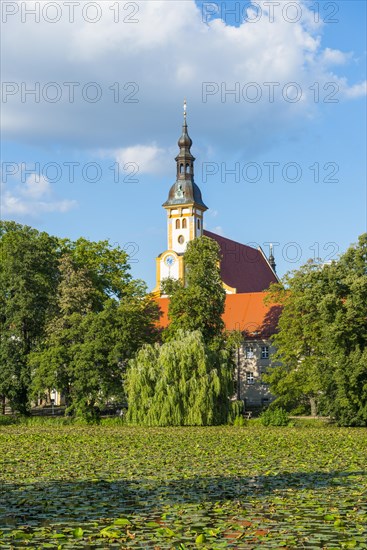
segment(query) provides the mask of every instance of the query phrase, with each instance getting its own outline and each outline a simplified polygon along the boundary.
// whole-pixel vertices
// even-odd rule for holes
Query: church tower
[[[207,208],[202,199],[201,191],[194,181],[194,158],[191,152],[192,141],[188,134],[186,115],[186,100],[184,106],[184,119],[182,129],[182,134],[178,141],[179,152],[175,159],[176,163],[176,180],[169,192],[168,199],[163,205],[167,213],[167,250],[156,259],[156,285],[155,292],[159,291],[162,280],[168,278],[184,280],[183,255],[187,247],[187,243],[195,238],[203,235],[203,215]]]

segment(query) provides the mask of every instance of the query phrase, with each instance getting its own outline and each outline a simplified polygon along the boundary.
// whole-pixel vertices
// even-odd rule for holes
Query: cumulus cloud
[[[306,2],[299,0],[302,17],[292,24],[277,7],[272,20],[268,2],[257,1],[264,14],[255,24],[244,21],[234,27],[228,19],[206,19],[195,1],[116,2],[105,0],[92,3],[100,6],[99,20],[92,23],[96,8],[83,13],[85,4],[80,2],[74,11],[74,21],[70,22],[70,7],[60,2],[60,20],[52,23],[47,20],[54,16],[51,8],[44,13],[44,3],[28,1],[18,2],[19,12],[8,16],[3,41],[3,82],[11,84],[5,90],[3,129],[10,139],[46,144],[51,138],[84,149],[96,148],[117,151],[116,156],[125,159],[132,153],[141,155],[143,166],[158,173],[162,150],[172,143],[183,98],[188,97],[189,119],[199,126],[204,146],[237,152],[243,148],[261,150],[278,137],[280,127],[289,136],[319,108],[309,87],[318,82],[322,91],[324,84],[332,81],[343,91],[342,98],[351,100],[360,97],[365,91],[364,85],[359,83],[349,84],[343,76],[336,76],[330,68],[347,63],[353,54],[322,46],[322,23],[317,23]],[[31,14],[21,21],[23,6],[34,9],[37,3],[41,11],[39,23]],[[283,90],[291,82],[296,82],[302,93],[298,101],[292,101],[295,89]],[[270,100],[269,83],[273,83],[274,101]],[[212,93],[206,93],[205,82],[211,85]],[[257,10],[253,7],[248,13],[253,17]]]
[[[76,207],[77,203],[75,200],[61,199],[55,196],[49,181],[44,176],[34,173],[29,175],[24,184],[14,181],[1,184],[1,193],[0,208],[2,216],[28,216],[34,218],[40,214],[53,212],[64,213]]]
[[[346,87],[345,91],[345,95],[349,98],[353,98],[352,99],[365,96],[367,95],[367,81],[362,82],[364,83],[356,84],[350,87]]]
[[[27,196],[33,199],[38,199],[42,197],[50,195],[51,191],[51,187],[49,181],[42,175],[38,175],[34,173],[28,176],[25,183],[25,187],[20,189],[20,192],[25,196]]]
[[[322,53],[322,59],[325,63],[326,64],[330,66],[333,65],[340,65],[344,64],[352,57],[351,53],[342,52],[342,51],[334,49],[326,48],[325,49]]]
[[[112,155],[119,164],[121,168],[130,164],[136,164],[140,173],[161,174],[165,172],[166,165],[168,156],[168,152],[164,149],[159,147],[154,144],[149,145],[137,145],[118,149],[112,152]]]

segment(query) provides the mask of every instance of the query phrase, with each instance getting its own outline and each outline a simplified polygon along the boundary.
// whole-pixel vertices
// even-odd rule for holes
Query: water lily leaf
[[[160,527],[160,528],[156,530],[156,534],[157,533],[162,536],[172,537],[175,536],[175,535],[174,531],[173,531],[167,527]]]
[[[84,532],[82,528],[78,527],[79,528],[75,528],[72,533],[73,537],[78,538],[84,537],[83,536]]]
[[[365,534],[367,481],[365,470],[367,451],[367,433],[365,428],[351,431],[335,427],[279,428],[263,428],[255,423],[242,431],[224,426],[208,428],[145,428],[105,425],[100,426],[27,426],[17,425],[1,428],[0,509],[1,540],[4,548],[51,548],[65,550],[82,547],[101,548],[134,548],[167,547],[187,550],[192,547],[221,549],[243,547],[255,550],[285,548],[292,550],[305,547],[315,548],[367,550]],[[201,535],[205,537],[205,542],[195,542]]]
[[[351,539],[345,542],[345,548],[355,548],[357,545],[358,544],[356,539]]]
[[[344,523],[341,519],[336,519],[338,520],[334,521],[334,526],[337,527],[341,527],[345,524]]]
[[[122,535],[121,531],[117,529],[116,529],[112,526],[104,528],[100,531],[100,535],[103,537],[112,538],[120,538]]]
[[[145,523],[145,526],[151,528],[161,527],[162,526],[158,523],[153,521],[149,521]]]
[[[131,521],[126,518],[119,518],[114,521],[114,525],[124,526],[125,525],[131,525]]]
[[[28,534],[22,531],[17,531],[13,533],[13,538],[19,540],[28,540],[32,539],[32,535],[30,534]]]

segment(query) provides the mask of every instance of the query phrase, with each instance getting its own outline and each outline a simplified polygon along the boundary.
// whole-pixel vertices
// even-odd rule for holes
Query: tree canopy
[[[22,226],[13,222],[0,222],[0,343],[0,395],[6,396],[13,407],[23,413],[27,412],[29,405],[30,372],[27,362],[28,355],[43,338],[46,321],[54,314],[56,305],[55,296],[59,278],[57,251],[57,240],[44,232],[40,232],[27,226]]]
[[[185,284],[168,280],[163,285],[163,292],[167,293],[170,297],[169,311],[168,313],[170,324],[164,336],[166,340],[175,339],[179,330],[190,331],[200,330],[206,343],[222,336],[224,328],[222,317],[224,311],[226,294],[220,277],[220,247],[213,239],[203,236],[189,242],[184,256],[185,274]]]
[[[177,338],[162,345],[146,345],[138,353],[135,359],[131,360],[126,379],[126,385],[129,405],[127,417],[129,423],[150,426],[209,425],[227,423],[230,407],[229,397],[233,394],[233,365],[230,352],[224,349],[219,353],[210,349],[206,343],[200,331],[186,333],[182,331],[177,333]]]
[[[210,238],[203,236],[189,242],[184,256],[185,282],[168,279],[162,283],[162,292],[170,297],[169,312],[170,323],[163,333],[163,345],[145,346],[130,363],[126,383],[129,405],[127,418],[130,423],[152,426],[185,425],[208,425],[226,423],[231,415],[230,398],[233,394],[234,367],[232,351],[239,339],[224,333],[223,315],[226,295],[220,276],[220,253],[218,244]]]
[[[2,222],[0,237],[1,256],[0,273],[1,298],[0,302],[1,344],[0,394],[6,397],[14,409],[24,413],[28,411],[31,395],[35,399],[55,389],[61,392],[74,410],[91,412],[109,398],[123,399],[123,374],[127,362],[144,343],[154,341],[157,336],[156,322],[159,316],[157,305],[147,293],[143,282],[131,278],[127,254],[118,247],[112,247],[107,241],[93,242],[81,238],[74,242],[59,239],[12,222]]]
[[[272,338],[277,351],[273,359],[274,363],[268,377],[272,390],[278,397],[277,402],[291,407],[309,399],[313,413],[322,412],[332,415],[340,424],[351,425],[367,425],[367,365],[366,359],[367,336],[367,233],[359,238],[358,244],[352,246],[338,260],[326,265],[315,262],[310,262],[299,270],[286,276],[282,284],[272,285],[270,292],[270,299],[283,305],[283,310],[279,320],[278,333]]]

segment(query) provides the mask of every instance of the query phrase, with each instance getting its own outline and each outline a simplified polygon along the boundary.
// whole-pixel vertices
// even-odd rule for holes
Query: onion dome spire
[[[167,206],[175,204],[194,204],[206,210],[207,208],[203,202],[200,189],[194,182],[194,164],[195,158],[191,152],[192,141],[188,133],[187,124],[187,104],[185,98],[184,103],[182,133],[178,141],[179,152],[175,159],[177,168],[176,173],[176,181],[171,188],[169,193],[169,197],[163,206]]]
[[[178,157],[190,157],[193,163],[195,159],[191,154],[190,149],[192,145],[192,140],[188,134],[187,125],[187,104],[185,98],[184,103],[184,116],[182,129],[182,133],[178,141],[178,145],[180,150]]]

